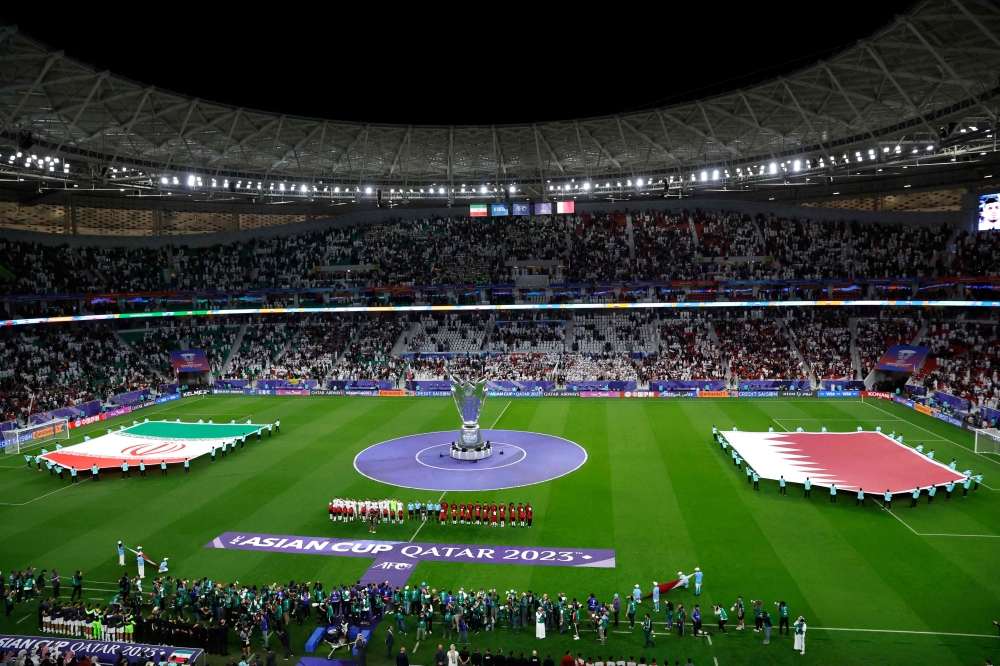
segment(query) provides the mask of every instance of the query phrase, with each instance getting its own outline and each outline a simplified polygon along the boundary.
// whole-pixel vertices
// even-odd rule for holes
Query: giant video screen
[[[1000,229],[1000,194],[987,194],[979,197],[978,222],[978,230],[983,231],[996,230]]]

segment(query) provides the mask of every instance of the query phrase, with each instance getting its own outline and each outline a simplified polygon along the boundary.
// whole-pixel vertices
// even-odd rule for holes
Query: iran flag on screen
[[[556,209],[557,214],[573,214],[575,211],[575,201],[565,201],[563,202],[556,202],[557,210]]]
[[[470,216],[475,217],[484,217],[488,216],[487,205],[485,204],[475,204],[470,206]]]

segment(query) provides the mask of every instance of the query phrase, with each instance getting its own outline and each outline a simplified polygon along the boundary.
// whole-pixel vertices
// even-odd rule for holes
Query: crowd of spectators
[[[109,326],[95,324],[52,324],[44,326],[0,329],[0,358],[4,359],[0,371],[0,420],[20,419],[23,423],[27,415],[61,408],[92,400],[105,400],[112,395],[150,387],[151,369],[137,353],[121,341]]]
[[[821,308],[797,314],[792,311],[788,324],[789,338],[797,347],[810,367],[816,379],[854,379],[856,375],[851,354],[851,342],[850,317],[843,310],[825,309]]]
[[[703,257],[756,257],[764,254],[759,232],[753,218],[745,214],[733,213],[717,213],[698,210],[691,218],[694,224],[698,237],[698,245],[697,252]]]
[[[732,378],[739,380],[807,379],[804,370],[779,322],[773,319],[759,318],[716,320],[715,327],[724,360],[729,366]]]
[[[545,320],[524,319],[509,321],[496,321],[491,334],[490,351],[507,353],[518,352],[533,352],[556,353],[565,351],[565,344],[566,322],[561,320]]]
[[[342,380],[386,380],[399,381],[407,364],[402,358],[391,353],[396,342],[409,327],[409,322],[390,315],[367,317],[356,327],[354,336],[343,355],[336,363],[332,369],[330,378]]]
[[[348,318],[338,318],[332,321],[325,318],[304,318],[300,321],[289,323],[292,334],[286,349],[273,363],[271,376],[277,379],[324,379],[329,375],[334,363],[347,346],[357,325],[355,320]]]
[[[849,222],[828,222],[803,219],[788,219],[760,216],[760,222],[765,238],[766,253],[774,258],[778,266],[775,276],[781,279],[885,278],[930,277],[952,274],[943,256],[954,231],[946,224],[939,227],[914,226],[901,224]]]
[[[408,340],[408,351],[424,353],[444,352],[463,353],[483,350],[485,332],[489,317],[485,315],[474,313],[452,313],[450,314],[436,314],[421,316],[418,323],[418,328]]]
[[[867,317],[857,319],[857,344],[863,378],[868,376],[884,353],[892,345],[906,345],[911,343],[920,328],[919,322],[912,318],[902,317]]]
[[[573,351],[586,354],[603,353],[644,352],[651,349],[656,318],[649,311],[639,312],[627,311],[623,313],[608,314],[591,312],[577,312],[573,318]]]
[[[199,247],[168,245],[153,247],[43,245],[36,242],[0,240],[0,294],[82,294],[216,290],[237,293],[255,289],[287,289],[474,284],[508,284],[527,269],[507,262],[560,261],[546,270],[569,283],[689,280],[702,278],[775,279],[902,278],[1000,275],[1000,236],[989,233],[955,233],[947,224],[938,227],[852,221],[833,222],[697,210],[662,212],[635,210],[585,214],[499,218],[462,217],[396,218],[368,225],[355,225]],[[114,298],[108,303],[85,303],[93,311],[120,307]],[[948,243],[955,238],[953,255]]]
[[[712,324],[704,317],[693,316],[673,319],[665,319],[659,322],[657,352],[644,357],[639,368],[640,379],[644,381],[657,380],[683,380],[722,379],[725,375],[725,369],[722,364],[718,350],[708,333],[708,327]]]
[[[570,283],[628,280],[632,278],[633,268],[630,252],[626,215],[616,213],[611,215],[580,216],[571,231],[570,259],[567,278]]]
[[[556,374],[560,383],[569,383],[583,381],[635,381],[639,379],[636,360],[629,353],[593,353],[592,354],[578,353],[565,354],[561,357]]]
[[[170,358],[170,351],[185,349],[196,349],[205,351],[212,373],[217,376],[221,375],[225,360],[231,349],[240,328],[240,321],[231,317],[222,320],[201,318],[171,320],[148,326],[143,330],[122,332],[122,338],[132,346],[161,379],[172,378],[174,373]]]
[[[970,400],[979,405],[996,409],[998,405],[998,370],[1000,366],[1000,342],[996,334],[996,323],[988,320],[975,322],[957,321],[939,321],[929,325],[922,344],[931,348],[929,358],[925,362],[921,378],[928,389],[941,391]]]
[[[651,210],[633,215],[633,226],[635,253],[635,272],[634,279],[645,281],[691,280],[700,277],[698,267],[694,262],[694,240],[688,218],[678,215],[666,215]]]

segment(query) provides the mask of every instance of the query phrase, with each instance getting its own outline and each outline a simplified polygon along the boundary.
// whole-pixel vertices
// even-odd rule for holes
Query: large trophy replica
[[[453,442],[450,451],[451,458],[462,460],[469,460],[475,462],[482,459],[489,458],[492,454],[491,442],[483,440],[478,421],[483,409],[487,395],[486,390],[486,380],[482,377],[474,382],[466,381],[460,381],[452,377],[451,394],[462,420],[462,425],[459,441]]]

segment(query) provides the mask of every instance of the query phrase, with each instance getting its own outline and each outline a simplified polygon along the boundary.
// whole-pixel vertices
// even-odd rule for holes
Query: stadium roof
[[[930,153],[993,151],[1000,78],[1000,9],[985,0],[925,0],[875,34],[835,56],[788,75],[722,95],[633,113],[530,124],[475,126],[398,125],[333,121],[274,114],[186,97],[93,69],[20,34],[13,25],[0,27],[0,169],[52,181],[126,184],[137,187],[224,190],[249,195],[364,196],[368,189],[459,198],[499,194],[546,195],[604,188],[698,186],[780,177],[787,172],[833,173],[865,160],[910,160]],[[734,57],[753,57],[756,42],[734,46]],[[20,140],[23,155],[14,155]]]

